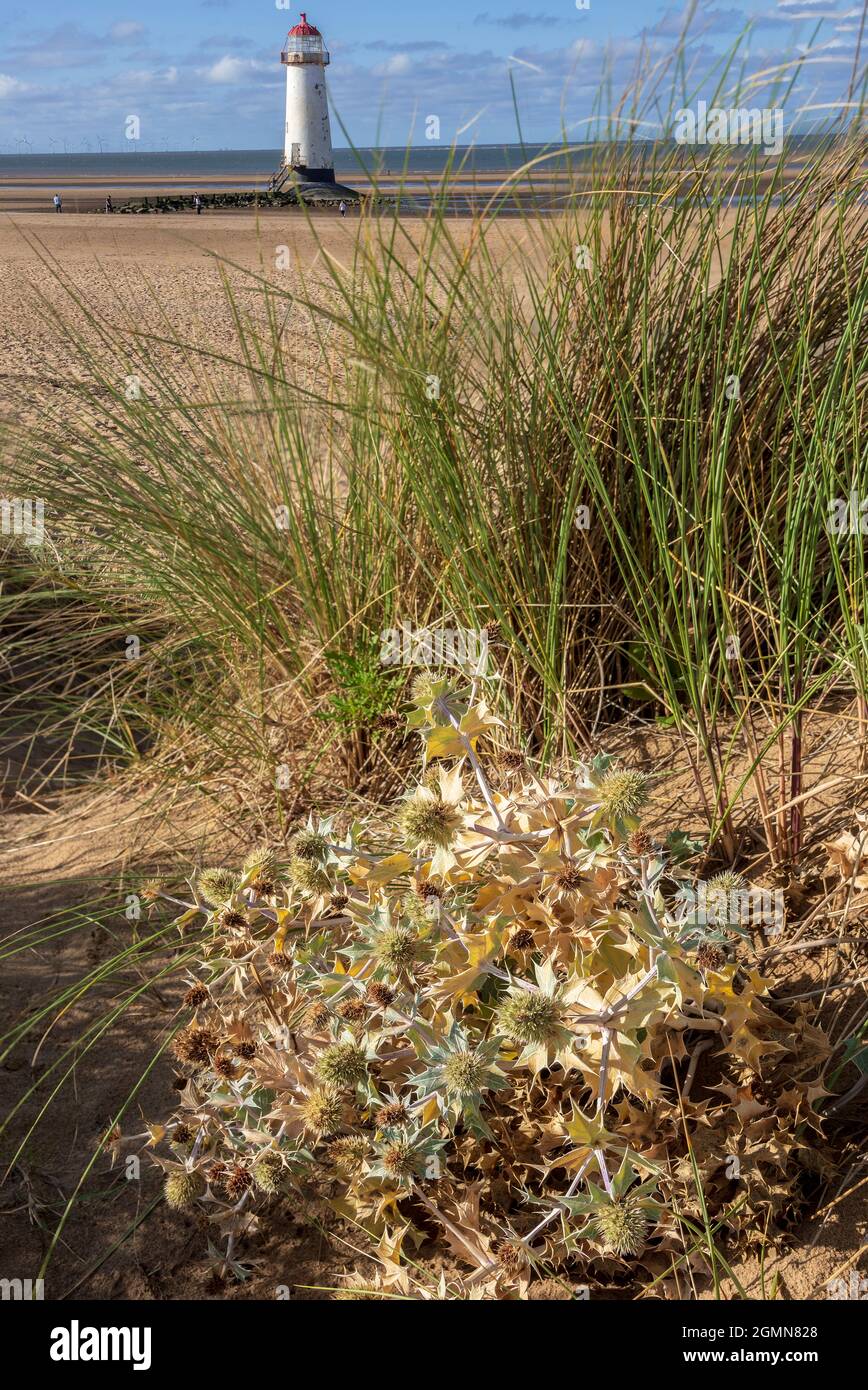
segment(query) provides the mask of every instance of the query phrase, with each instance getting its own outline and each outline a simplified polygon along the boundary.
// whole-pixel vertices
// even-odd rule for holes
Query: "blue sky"
[[[308,17],[321,28],[332,54],[328,77],[331,103],[358,145],[425,143],[425,117],[438,115],[443,140],[512,141],[516,131],[509,73],[514,75],[525,140],[556,139],[563,120],[573,138],[581,137],[607,71],[614,91],[623,90],[643,52],[648,62],[661,62],[681,29],[685,6],[645,0],[589,0],[589,9],[579,9],[575,0],[533,0],[527,9],[517,0],[408,0],[312,0]],[[283,73],[278,60],[282,40],[300,12],[274,0],[149,0],[148,6],[117,0],[67,0],[61,5],[0,0],[0,152],[128,150],[124,124],[131,114],[141,118],[141,149],[277,148],[281,142]],[[697,73],[708,71],[749,21],[753,27],[744,52],[747,73],[759,72],[807,52],[809,61],[786,110],[790,127],[811,125],[814,112],[795,116],[799,107],[822,107],[846,94],[862,13],[862,0],[768,0],[742,5],[735,0],[703,0],[694,23],[690,60]],[[335,121],[334,144],[346,144]],[[868,55],[868,31],[859,66]]]

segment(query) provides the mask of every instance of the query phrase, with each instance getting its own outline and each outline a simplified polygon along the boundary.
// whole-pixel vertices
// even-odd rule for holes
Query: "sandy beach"
[[[142,465],[135,435],[123,434],[124,410],[100,409],[100,391],[114,399],[127,367],[116,349],[99,350],[99,327],[143,334],[166,376],[193,400],[237,399],[251,385],[237,365],[237,334],[225,282],[253,326],[263,322],[262,281],[282,292],[280,349],[298,386],[321,398],[331,362],[346,370],[333,323],[310,312],[336,294],[331,273],[349,274],[367,221],[354,211],[345,221],[332,209],[209,210],[162,216],[112,216],[84,209],[105,197],[92,179],[64,189],[65,215],[51,213],[49,184],[35,180],[0,194],[0,429],[0,458],[32,457],[18,426],[37,436],[44,421],[74,436],[75,413],[85,410],[78,460],[91,452],[101,468],[96,488],[109,494],[115,469],[123,485],[123,456],[130,460],[127,482]],[[186,743],[184,780],[164,795],[147,762],[54,799],[40,787],[32,798],[22,773],[22,742],[16,727],[10,756],[3,752],[7,797],[5,854],[0,855],[0,934],[35,930],[50,912],[65,911],[95,892],[116,894],[117,878],[146,866],[216,862],[246,851],[210,785],[213,777],[237,786],[234,764],[208,766],[206,798]],[[201,1230],[159,1204],[159,1174],[147,1167],[143,1200],[105,1159],[96,1174],[113,1198],[74,1205],[50,1273],[50,1297],[77,1294],[114,1299],[264,1298],[288,1281],[302,1298],[328,1298],[353,1266],[334,1212],[319,1229],[300,1208],[288,1208],[249,1246],[255,1258],[249,1283],[215,1283],[201,1252]],[[44,1254],[43,1229],[29,1216],[76,1189],[82,1169],[137,1077],[146,1074],[134,1103],[148,1121],[165,1119],[173,1104],[172,1067],[165,1058],[150,1075],[151,1050],[179,1009],[183,986],[170,978],[167,995],[146,990],[80,1069],[86,1085],[61,1091],[36,1152],[16,1167],[7,1241],[26,1269],[37,1269]],[[824,1190],[795,1209],[796,1178],[780,1201],[794,1206],[793,1226],[778,1246],[739,1249],[732,1268],[752,1297],[761,1297],[771,1279],[781,1299],[822,1299],[865,1249],[860,1176],[843,1146],[840,1170],[815,1159]],[[677,824],[700,835],[704,812],[676,731],[631,718],[605,728],[606,752],[665,772],[644,817],[656,837]],[[107,970],[119,928],[127,931],[113,898],[108,926],[67,933],[5,972],[3,1005],[11,1018],[23,1017],[47,990]],[[491,262],[518,287],[531,274],[545,278],[562,247],[541,240],[543,222],[506,217],[491,224],[486,233]],[[857,781],[852,751],[837,752],[841,726],[815,713],[805,768],[813,788],[823,788],[833,758]],[[837,971],[834,954],[804,968],[800,947],[773,978],[789,997],[813,998]],[[11,1110],[30,1081],[30,1042],[0,1076],[0,1108]],[[88,1001],[64,1011],[44,1048],[48,1060],[91,1018]],[[306,707],[291,705],[282,714],[289,757],[314,723]],[[855,823],[832,781],[823,803],[811,805],[838,829]],[[412,263],[422,223],[411,217],[397,231],[400,254]],[[449,219],[448,236],[461,251],[476,233],[478,220],[458,217]],[[90,399],[79,389],[90,377],[80,344],[95,351],[104,375]],[[757,1127],[744,1167],[763,1154],[776,1115],[770,1113]],[[185,449],[177,478],[207,481],[195,448]],[[233,586],[246,583],[245,567],[235,561],[233,522],[226,531]],[[81,482],[61,432],[55,458],[79,487]],[[533,1300],[560,1297],[560,1284],[547,1280],[531,1286]],[[236,814],[246,837],[254,818],[247,800]],[[544,421],[535,416],[529,436],[533,450],[544,436]],[[252,799],[263,796],[258,767],[249,772]],[[689,259],[695,228],[690,227],[677,251]],[[696,1300],[715,1296],[698,1272]],[[73,520],[88,530],[93,514],[84,506]],[[248,719],[246,686],[233,718]],[[744,1091],[755,1115],[769,1107]],[[602,1297],[630,1297],[625,1282]],[[686,1283],[666,1295],[685,1299],[692,1292]],[[617,326],[620,307],[614,295],[608,307]],[[310,806],[299,798],[287,817]],[[756,1169],[755,1184],[764,1191],[765,1175]],[[853,978],[863,965],[847,957]]]
[[[357,215],[342,220],[335,211],[271,210],[264,214],[238,210],[158,217],[108,217],[102,214],[48,216],[40,212],[0,215],[0,381],[3,385],[0,419],[36,422],[45,409],[59,407],[82,376],[82,364],[75,350],[75,336],[93,337],[87,314],[94,313],[110,323],[153,331],[211,352],[226,352],[235,332],[220,275],[227,274],[243,310],[256,315],[259,297],[250,270],[284,292],[303,292],[316,302],[329,293],[325,256],[338,266],[351,264],[360,224]],[[489,232],[504,267],[514,263],[516,276],[527,271],[534,223],[504,220]],[[307,347],[312,329],[306,315],[294,307],[291,354],[301,369],[312,356]],[[182,372],[188,366],[181,349],[165,346],[166,363]],[[457,243],[471,234],[472,219],[449,221]],[[71,337],[52,322],[51,309],[61,312],[76,332]],[[88,310],[73,303],[71,289]],[[277,270],[278,251],[286,269]]]

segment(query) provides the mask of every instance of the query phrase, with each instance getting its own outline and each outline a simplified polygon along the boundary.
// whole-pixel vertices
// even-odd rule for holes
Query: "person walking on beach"
[[[56,193],[53,198],[53,202],[56,213],[62,213],[62,199],[60,194]]]
[[[105,214],[113,214],[113,204],[111,195],[110,194],[106,196],[105,203]]]
[[[195,193],[193,199],[193,204],[196,211],[197,215],[201,215],[202,209],[202,200],[199,194]]]
[[[339,211],[342,218],[346,217],[347,210],[347,206],[344,200],[342,199],[339,205]]]

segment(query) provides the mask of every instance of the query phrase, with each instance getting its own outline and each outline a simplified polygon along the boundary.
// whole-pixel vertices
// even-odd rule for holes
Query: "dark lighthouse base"
[[[293,191],[303,203],[329,202],[339,198],[349,201],[359,201],[359,195],[357,191],[336,181],[334,169],[315,169],[304,166],[292,166],[284,163],[270,181],[269,192],[285,195]]]
[[[310,168],[306,166],[286,166],[290,175],[303,182],[326,184],[336,184],[334,168]]]

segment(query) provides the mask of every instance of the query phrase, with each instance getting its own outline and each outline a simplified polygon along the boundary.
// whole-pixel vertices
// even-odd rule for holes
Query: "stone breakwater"
[[[362,202],[384,202],[382,198],[376,199],[348,191],[339,191],[324,185],[329,191],[309,190],[291,190],[276,192],[225,192],[200,195],[203,210],[230,208],[252,209],[309,206],[338,208],[342,201],[349,205],[358,205]],[[169,195],[146,196],[140,200],[117,203],[114,211],[123,214],[161,214],[194,211],[193,195]]]

